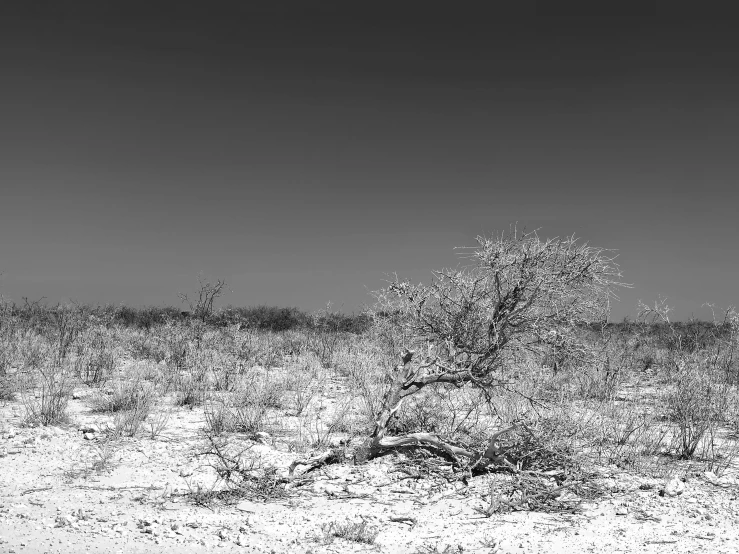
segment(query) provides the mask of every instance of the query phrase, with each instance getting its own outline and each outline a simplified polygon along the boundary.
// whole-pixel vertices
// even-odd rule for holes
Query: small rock
[[[377,490],[376,488],[367,486],[357,485],[347,485],[347,492],[353,495],[362,496],[374,494]]]
[[[660,492],[661,496],[675,497],[684,493],[685,488],[684,484],[679,478],[675,477],[670,480]]]
[[[83,434],[83,438],[86,440],[91,440],[95,439],[94,434],[87,432]]]
[[[55,521],[55,527],[65,527],[70,526],[72,525],[72,521],[68,516],[62,515],[57,515]]]
[[[324,493],[330,495],[334,495],[339,494],[345,491],[343,487],[341,486],[323,481],[319,481],[313,484],[312,491],[317,494]]]
[[[236,505],[236,509],[240,511],[245,512],[255,513],[259,511],[261,506],[250,501],[246,500]]]
[[[616,515],[624,515],[622,516],[628,515],[628,508],[625,506],[618,506],[615,511]]]

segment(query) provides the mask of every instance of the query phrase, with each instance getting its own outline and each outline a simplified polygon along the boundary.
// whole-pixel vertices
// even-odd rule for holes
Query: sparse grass
[[[168,425],[172,410],[168,409],[166,411],[162,411],[148,418],[147,425],[149,437],[153,440],[159,437]]]
[[[269,408],[282,408],[282,399],[284,392],[283,383],[267,378],[257,379],[255,374],[244,378],[235,391],[227,397],[212,401],[206,407],[205,413],[206,425],[206,432],[218,435],[227,432],[234,432],[241,433],[251,436],[258,432],[263,430]]]
[[[199,383],[198,383],[196,379],[185,377],[182,381],[176,394],[174,402],[175,405],[181,407],[187,407],[192,409],[203,404],[207,397],[207,389]]]
[[[15,400],[15,392],[13,384],[10,378],[4,376],[0,376],[0,401],[11,401]]]
[[[93,444],[94,459],[91,466],[91,470],[97,473],[101,473],[111,470],[116,464],[116,457],[122,449],[122,445],[118,438],[115,434],[109,434],[97,443]]]
[[[337,521],[329,522],[321,526],[322,533],[321,542],[324,544],[332,544],[336,538],[360,544],[373,545],[380,531],[377,527],[369,525],[364,519],[358,522],[346,521],[341,522]]]
[[[460,554],[465,551],[464,547],[460,545],[443,544],[434,544],[426,543],[421,545],[416,549],[415,554]]]

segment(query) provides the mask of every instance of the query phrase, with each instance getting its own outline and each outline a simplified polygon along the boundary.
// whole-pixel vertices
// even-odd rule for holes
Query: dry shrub
[[[193,408],[202,404],[207,398],[207,389],[204,385],[202,379],[195,376],[184,375],[179,377],[177,388],[179,389],[176,394],[174,401],[176,406]]]
[[[334,444],[338,434],[354,434],[355,426],[350,416],[352,405],[352,399],[348,399],[340,403],[336,404],[330,412],[323,415],[320,406],[317,415],[304,415],[301,419],[301,423],[299,427],[299,441],[313,449],[321,449]]]
[[[149,415],[157,398],[157,393],[153,384],[145,380],[140,373],[134,373],[131,378],[117,381],[111,389],[99,392],[91,397],[90,402],[93,412],[100,413],[113,414],[112,427],[108,430],[115,436],[135,436],[143,423]]]
[[[76,345],[75,372],[78,378],[87,385],[100,385],[110,378],[116,366],[116,354],[111,337],[104,327],[88,329],[81,333]]]
[[[166,410],[158,413],[148,418],[148,424],[149,436],[152,440],[158,438],[168,425],[171,414],[171,409]]]
[[[337,374],[348,380],[348,385],[353,395],[357,398],[363,421],[368,426],[374,424],[374,418],[381,407],[383,398],[387,389],[387,382],[384,377],[394,365],[393,360],[382,347],[376,336],[369,334],[344,345],[335,353],[335,369]]]
[[[493,513],[512,511],[530,511],[553,512],[574,511],[578,509],[583,498],[591,498],[600,494],[593,482],[595,475],[584,468],[584,459],[578,451],[578,438],[582,431],[576,420],[553,416],[546,417],[521,425],[509,435],[503,446],[507,457],[517,466],[517,471],[492,474],[489,494],[486,506],[476,510],[488,517]]]
[[[60,366],[52,366],[40,370],[40,389],[37,394],[32,390],[26,389],[21,397],[26,413],[24,422],[28,425],[52,425],[68,421],[67,407],[74,387],[74,383],[69,373]]]
[[[91,397],[90,402],[91,409],[95,413],[113,413],[138,409],[143,406],[150,408],[153,404],[156,397],[156,392],[152,384],[143,379],[140,374],[134,374],[131,378],[119,380],[108,390],[98,392]]]
[[[283,393],[280,383],[265,377],[260,379],[257,373],[240,384],[236,391],[227,396],[212,402],[206,407],[206,433],[217,435],[226,432],[237,432],[252,435],[263,429],[269,408],[280,407]]]
[[[99,442],[92,445],[94,455],[94,459],[91,465],[91,470],[100,473],[110,470],[116,465],[116,458],[122,449],[122,444],[115,433],[110,433]]]
[[[142,425],[149,415],[151,406],[142,402],[136,405],[132,408],[124,411],[116,412],[114,416],[112,429],[110,429],[111,434],[116,437],[122,436],[133,437],[137,434]]]
[[[320,391],[324,377],[320,363],[311,353],[300,355],[297,360],[288,363],[285,369],[285,375],[282,381],[282,385],[288,394],[289,410],[296,416],[300,416],[305,410],[313,399]]]
[[[206,496],[208,503],[221,502],[232,503],[244,498],[261,501],[267,501],[287,497],[286,480],[280,476],[277,469],[273,466],[264,464],[258,454],[251,451],[251,446],[240,448],[236,447],[231,441],[217,437],[211,434],[206,434],[205,443],[201,449],[199,455],[204,457],[215,471],[218,477],[218,481]],[[203,499],[203,490],[199,488],[195,492],[195,500]],[[225,486],[218,488],[221,483]]]
[[[13,401],[15,398],[15,388],[11,380],[11,378],[4,375],[0,376],[0,401]]]
[[[667,389],[663,397],[668,419],[676,424],[677,429],[672,446],[681,458],[692,458],[704,437],[714,435],[717,427],[727,419],[729,408],[730,387],[725,382],[721,382],[702,364],[696,363],[685,366],[676,376],[672,386]]]

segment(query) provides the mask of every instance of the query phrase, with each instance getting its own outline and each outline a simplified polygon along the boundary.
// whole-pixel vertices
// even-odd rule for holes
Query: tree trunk
[[[390,377],[391,383],[384,397],[373,432],[361,447],[355,452],[354,459],[355,464],[363,463],[392,449],[402,447],[429,446],[447,454],[456,461],[463,457],[476,466],[484,466],[495,464],[516,468],[506,456],[498,441],[499,437],[517,427],[513,426],[495,433],[491,438],[484,453],[479,453],[465,449],[445,441],[435,434],[427,433],[414,433],[397,437],[386,437],[387,427],[401,406],[404,398],[419,391],[425,385],[434,381],[414,381],[415,375],[410,365],[414,352],[405,349],[401,357],[402,363],[395,367]],[[415,384],[412,389],[408,387],[411,383]]]

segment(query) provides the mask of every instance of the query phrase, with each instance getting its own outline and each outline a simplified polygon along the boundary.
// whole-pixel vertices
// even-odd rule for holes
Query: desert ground
[[[182,313],[174,309],[2,304],[0,328],[0,552],[352,552],[423,553],[739,552],[739,487],[737,459],[739,428],[738,316],[732,309],[712,322],[670,323],[664,304],[644,308],[636,322],[569,325],[566,333],[548,327],[540,309],[528,319],[512,320],[514,304],[525,296],[509,296],[477,311],[451,297],[463,316],[441,303],[433,304],[439,329],[413,342],[413,311],[379,311],[351,317],[327,310],[314,314],[275,308],[204,310]],[[431,303],[416,303],[419,289],[397,284],[390,292],[410,298],[412,310]],[[491,314],[497,328],[480,335],[475,325]],[[456,341],[430,340],[449,328]],[[479,340],[489,349],[476,355]]]

